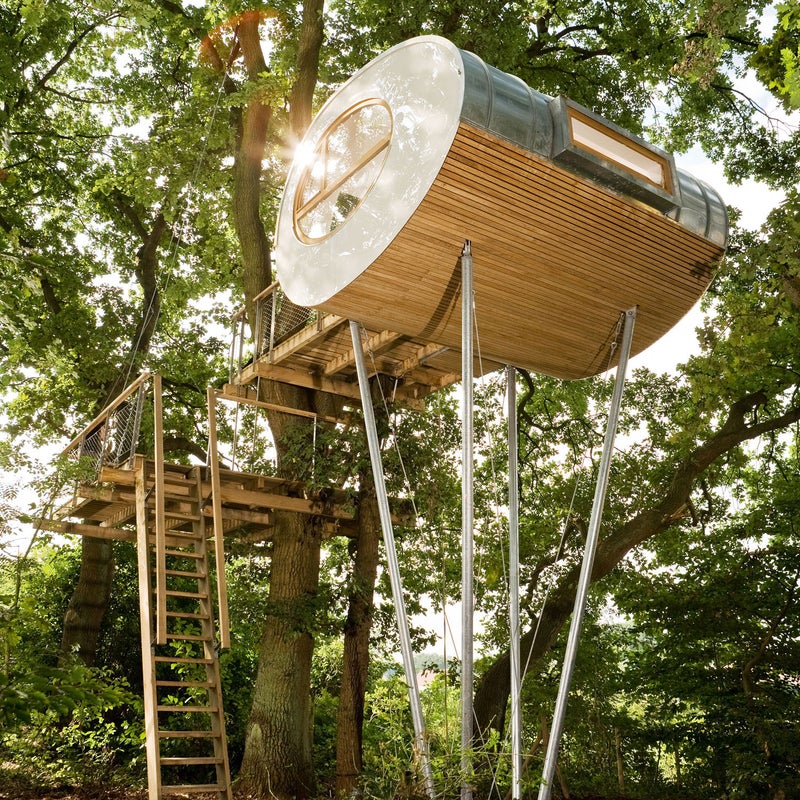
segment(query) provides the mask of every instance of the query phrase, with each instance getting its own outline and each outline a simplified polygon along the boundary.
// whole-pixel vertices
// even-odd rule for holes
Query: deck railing
[[[317,321],[319,314],[315,310],[296,305],[285,295],[278,282],[274,282],[260,293],[255,299],[255,332],[251,331],[246,308],[242,308],[233,315],[232,322],[232,334],[229,367],[229,376],[230,380],[253,360],[265,357],[270,358],[275,347],[305,327]]]
[[[70,461],[82,461],[88,472],[93,473],[95,479],[99,477],[101,470],[105,466],[132,468],[139,440],[145,397],[149,390],[148,385],[152,378],[151,373],[144,373],[133,382],[114,400],[101,411],[63,450],[63,455]]]

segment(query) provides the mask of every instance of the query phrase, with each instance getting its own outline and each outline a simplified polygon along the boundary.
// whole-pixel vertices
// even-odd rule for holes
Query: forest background
[[[733,208],[730,248],[705,301],[698,351],[669,375],[638,368],[629,381],[618,450],[561,759],[560,791],[652,797],[800,797],[799,511],[800,329],[800,132],[768,115],[738,87],[755,79],[789,111],[800,106],[800,7],[733,0],[551,2],[324,0],[254,6],[226,2],[5,0],[0,5],[0,342],[4,476],[0,536],[8,543],[59,494],[58,477],[43,469],[34,480],[41,507],[24,508],[19,477],[36,471],[28,448],[64,443],[141,369],[164,375],[169,459],[205,461],[205,389],[225,381],[228,317],[272,282],[271,233],[286,165],[313,112],[336,86],[385,47],[422,33],[440,34],[549,95],[563,94],[677,153],[698,145],[732,181],[756,180],[783,193],[758,231],[738,226]],[[392,666],[395,639],[385,577],[379,570],[374,496],[358,428],[317,430],[296,418],[271,414],[278,473],[319,489],[347,485],[358,513],[358,536],[324,541],[313,521],[281,514],[267,547],[230,546],[232,647],[222,655],[231,754],[240,791],[255,797],[308,797],[357,791],[374,798],[416,792],[404,689]],[[42,531],[21,557],[4,550],[0,579],[0,747],[0,784],[137,785],[144,778],[134,554],[124,542],[52,540]],[[529,790],[535,788],[574,590],[610,384],[607,376],[569,383],[522,373],[520,383],[524,653],[530,654],[524,697]],[[456,596],[460,562],[457,409],[452,395],[431,397],[424,412],[393,409],[382,421],[391,492],[416,499],[416,524],[399,534],[399,548],[412,612]],[[475,691],[477,782],[481,796],[505,796],[509,775],[505,721],[509,687],[503,551],[502,388],[491,378],[479,387],[478,430],[482,448],[477,494],[477,605],[485,621]],[[437,780],[443,794],[458,785],[457,663],[424,692]],[[264,382],[262,397],[322,414],[339,411],[330,395]],[[402,448],[404,471],[390,445]]]

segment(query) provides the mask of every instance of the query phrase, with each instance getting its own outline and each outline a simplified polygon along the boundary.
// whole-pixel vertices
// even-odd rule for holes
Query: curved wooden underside
[[[482,357],[492,361],[511,364],[568,380],[600,373],[615,363],[609,358],[611,338],[621,311],[639,306],[632,352],[636,354],[660,338],[684,316],[705,291],[724,250],[649,207],[617,195],[462,122],[447,159],[428,194],[393,243],[356,280],[320,307],[324,310],[360,321],[377,330],[389,330],[459,350],[461,345],[459,256],[465,239],[472,240],[476,312]]]

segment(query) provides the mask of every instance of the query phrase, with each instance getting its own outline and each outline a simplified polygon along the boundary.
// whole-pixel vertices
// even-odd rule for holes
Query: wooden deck
[[[223,526],[226,533],[236,531],[236,539],[253,542],[269,540],[274,522],[274,511],[293,511],[322,517],[324,536],[355,535],[354,512],[348,505],[348,497],[344,491],[327,491],[325,502],[306,498],[301,483],[263,475],[220,469],[220,480]],[[73,499],[61,507],[50,520],[42,520],[42,528],[62,533],[88,535],[100,538],[129,541],[136,541],[135,470],[103,467],[97,484],[79,484]],[[165,511],[167,532],[188,530],[191,526],[187,478],[193,467],[164,463]],[[203,515],[210,520],[213,516],[210,470],[205,466],[202,470]],[[155,503],[152,479],[148,486],[148,505],[152,509]],[[154,474],[153,461],[147,460],[148,474]]]
[[[347,398],[357,404],[360,400],[351,335],[347,317],[322,313],[317,319],[238,370],[233,369],[231,383],[225,387],[225,394],[242,397],[242,389],[262,378],[332,393]],[[461,364],[461,350],[386,330],[364,327],[362,338],[368,375],[380,374],[389,378],[392,387],[389,399],[402,405],[416,406],[427,396],[460,380]],[[476,360],[475,376],[499,369],[502,365],[498,361]]]

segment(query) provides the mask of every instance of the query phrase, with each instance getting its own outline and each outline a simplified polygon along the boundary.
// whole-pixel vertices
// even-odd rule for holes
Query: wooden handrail
[[[91,422],[86,425],[76,437],[62,450],[61,455],[64,455],[85,438],[87,434],[105,419],[109,417],[111,413],[130,397],[130,395],[151,377],[151,373],[146,372],[141,375],[97,415]]]
[[[279,281],[274,281],[258,294],[253,300],[254,304],[262,301],[271,294],[279,287]],[[232,320],[235,321],[239,320],[247,311],[247,306],[241,306],[232,316]]]

